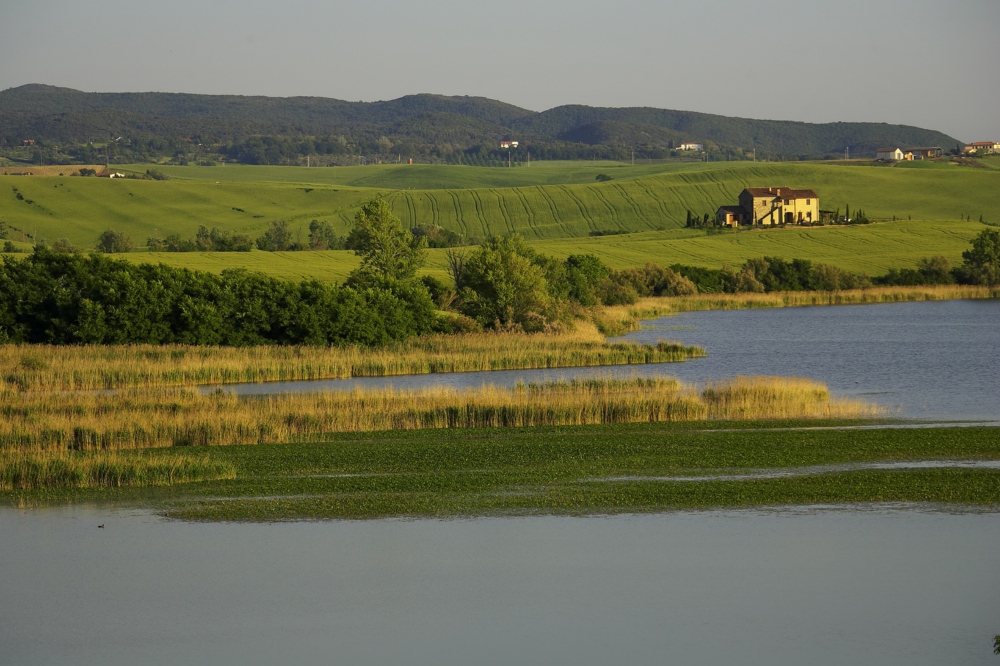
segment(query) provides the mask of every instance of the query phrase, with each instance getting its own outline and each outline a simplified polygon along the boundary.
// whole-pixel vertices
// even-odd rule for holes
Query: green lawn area
[[[275,219],[287,220],[292,231],[305,238],[311,219],[327,220],[345,234],[360,203],[380,193],[406,226],[437,224],[473,237],[518,232],[530,240],[581,239],[596,231],[648,232],[683,228],[689,210],[698,215],[713,213],[719,205],[735,202],[742,188],[754,185],[778,185],[816,189],[824,209],[863,208],[869,217],[910,219],[940,222],[967,217],[996,223],[1000,204],[1000,171],[990,168],[952,167],[938,169],[871,167],[816,163],[730,163],[621,166],[611,182],[596,183],[590,175],[593,170],[611,171],[611,165],[576,163],[538,166],[538,182],[563,179],[567,183],[508,186],[502,182],[481,186],[501,169],[437,166],[354,167],[360,172],[344,179],[369,185],[382,179],[388,184],[375,187],[293,181],[316,173],[337,172],[339,168],[254,167],[178,167],[200,177],[180,177],[167,181],[110,180],[75,177],[0,177],[0,218],[13,228],[9,237],[21,241],[27,232],[51,241],[63,237],[82,247],[93,247],[100,232],[111,227],[129,233],[141,246],[148,237],[176,233],[192,237],[199,224],[257,236]],[[423,189],[405,189],[401,180],[410,168],[418,168]],[[236,173],[233,179],[206,180],[207,173]],[[457,188],[463,181],[476,187],[460,189],[437,189],[451,181]],[[534,166],[507,170],[514,172],[536,170]],[[290,182],[274,181],[282,175]]]
[[[699,230],[683,229],[613,236],[532,241],[531,245],[540,252],[561,258],[571,254],[588,253],[596,255],[613,268],[626,268],[651,262],[666,266],[676,263],[717,268],[725,264],[736,266],[753,257],[776,256],[787,259],[804,258],[875,276],[886,273],[890,268],[912,267],[923,257],[944,255],[956,265],[962,262],[962,252],[969,248],[969,241],[985,227],[977,222],[901,220],[869,225],[774,229],[711,234]],[[136,252],[117,256],[136,262],[164,263],[171,266],[219,272],[227,268],[244,268],[287,279],[315,279],[340,282],[359,264],[359,259],[350,251],[264,253],[255,250],[249,253],[161,253]],[[427,255],[427,264],[422,272],[448,281],[446,250],[430,249]]]

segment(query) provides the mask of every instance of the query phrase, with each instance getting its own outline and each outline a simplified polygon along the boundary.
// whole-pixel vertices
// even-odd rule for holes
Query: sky
[[[649,106],[743,117],[814,122],[865,121],[912,125],[942,131],[962,141],[1000,140],[1000,0],[699,0],[695,1],[615,0],[376,0],[190,1],[104,0],[98,4],[69,0],[0,0],[0,89],[38,82],[93,92],[149,91],[280,96],[321,96],[356,101],[386,100],[417,93],[484,96],[538,111],[565,104],[600,106]]]

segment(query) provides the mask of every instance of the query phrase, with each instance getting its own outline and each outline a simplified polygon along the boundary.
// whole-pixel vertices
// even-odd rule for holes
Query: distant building
[[[717,212],[717,222],[720,226],[737,227],[744,218],[744,209],[740,206],[721,206]]]
[[[32,139],[25,139],[21,142],[23,146],[33,146],[36,142]]]
[[[699,143],[681,143],[678,149],[682,151],[689,151],[704,152],[704,145]]]
[[[800,190],[783,187],[776,188],[746,188],[739,194],[739,206],[722,206],[717,210],[716,220],[719,225],[735,227],[742,225],[759,226],[771,226],[781,224],[810,224],[820,220],[819,199],[814,190],[804,189]]]
[[[520,142],[517,141],[501,141],[500,144],[501,149],[506,149],[517,148]]]
[[[913,154],[913,159],[921,159],[939,157],[943,156],[944,151],[941,147],[936,146],[932,147],[914,147],[907,150]]]
[[[878,148],[876,152],[876,160],[887,161],[900,161],[904,159],[905,155],[901,149],[897,147],[885,147],[881,148]]]
[[[113,179],[116,178],[125,178],[125,174],[120,172],[112,172],[106,171],[96,174],[98,176],[96,177]]]
[[[983,155],[984,154],[1000,154],[1000,143],[989,141],[983,142],[973,142],[965,145],[963,152]]]

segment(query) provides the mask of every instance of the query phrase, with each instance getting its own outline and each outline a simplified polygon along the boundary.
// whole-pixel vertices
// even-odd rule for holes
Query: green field
[[[156,169],[175,179],[229,182],[305,183],[391,190],[457,189],[579,184],[594,183],[598,174],[606,174],[616,180],[629,179],[663,173],[731,167],[727,162],[706,164],[696,161],[644,162],[633,166],[625,163],[602,161],[544,161],[511,168],[484,168],[450,165],[380,165],[337,167],[257,166],[235,165],[210,167],[145,165],[126,169],[142,174],[148,168]]]
[[[716,424],[627,424],[549,428],[405,431],[333,436],[328,442],[224,447],[178,447],[134,452],[134,456],[187,459],[200,466],[233,469],[235,478],[176,484],[162,488],[121,488],[0,491],[0,501],[17,503],[99,501],[154,507],[174,517],[202,520],[279,520],[429,515],[438,516],[544,513],[611,513],[703,508],[862,502],[929,502],[992,507],[1000,505],[1000,471],[993,469],[931,469],[869,470],[849,467],[870,462],[936,460],[1000,460],[997,428],[884,429],[856,430],[796,429],[797,424],[720,423]],[[791,469],[817,465],[848,465],[782,478],[685,481],[649,478],[739,474],[764,469]],[[100,450],[73,454],[85,457],[102,456]]]
[[[15,241],[30,241],[26,233],[51,241],[64,237],[81,247],[93,247],[100,232],[110,228],[126,231],[142,246],[146,238],[176,233],[191,237],[200,224],[257,236],[274,220],[283,218],[303,241],[311,219],[327,220],[345,234],[359,204],[380,193],[406,225],[435,224],[475,237],[518,232],[544,252],[559,256],[590,251],[614,266],[681,263],[716,267],[763,255],[808,258],[871,274],[913,265],[918,258],[942,253],[955,263],[981,226],[974,221],[1000,222],[1000,172],[992,167],[976,168],[933,163],[935,168],[895,168],[816,163],[671,163],[630,166],[614,163],[547,163],[510,169],[428,165],[305,168],[293,167],[157,167],[173,176],[169,181],[118,180],[72,177],[0,177],[0,218],[12,228],[7,235]],[[866,227],[793,228],[712,235],[683,228],[688,210],[700,215],[735,201],[741,188],[754,185],[783,185],[816,189],[824,209],[863,208],[870,217],[898,220]],[[265,255],[135,254],[128,258],[212,270],[241,265],[284,277],[341,280],[357,263],[348,252]],[[444,253],[431,252],[428,271],[443,275]],[[593,231],[627,231],[627,235],[589,237]],[[613,175],[612,182],[594,182],[596,172]]]
[[[611,267],[622,268],[644,265],[649,262],[665,265],[677,263],[716,268],[726,264],[737,266],[750,257],[777,256],[787,259],[805,258],[873,276],[884,274],[891,268],[913,267],[922,257],[942,255],[959,265],[971,238],[984,227],[977,222],[941,221],[898,221],[878,224],[838,227],[792,228],[707,235],[701,231],[684,229],[613,236],[540,240],[530,243],[540,252],[561,258],[578,253],[590,253],[598,256]],[[247,268],[285,279],[315,279],[340,282],[360,263],[351,251],[298,252],[254,253],[131,253],[119,256],[135,262],[152,262],[219,273],[226,268]],[[426,266],[420,273],[447,279],[446,250],[430,249]]]

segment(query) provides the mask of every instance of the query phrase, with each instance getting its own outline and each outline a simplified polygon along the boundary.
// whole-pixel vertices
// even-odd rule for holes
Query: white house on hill
[[[877,160],[892,161],[900,161],[904,159],[904,153],[899,147],[886,147],[877,149],[876,158]]]

